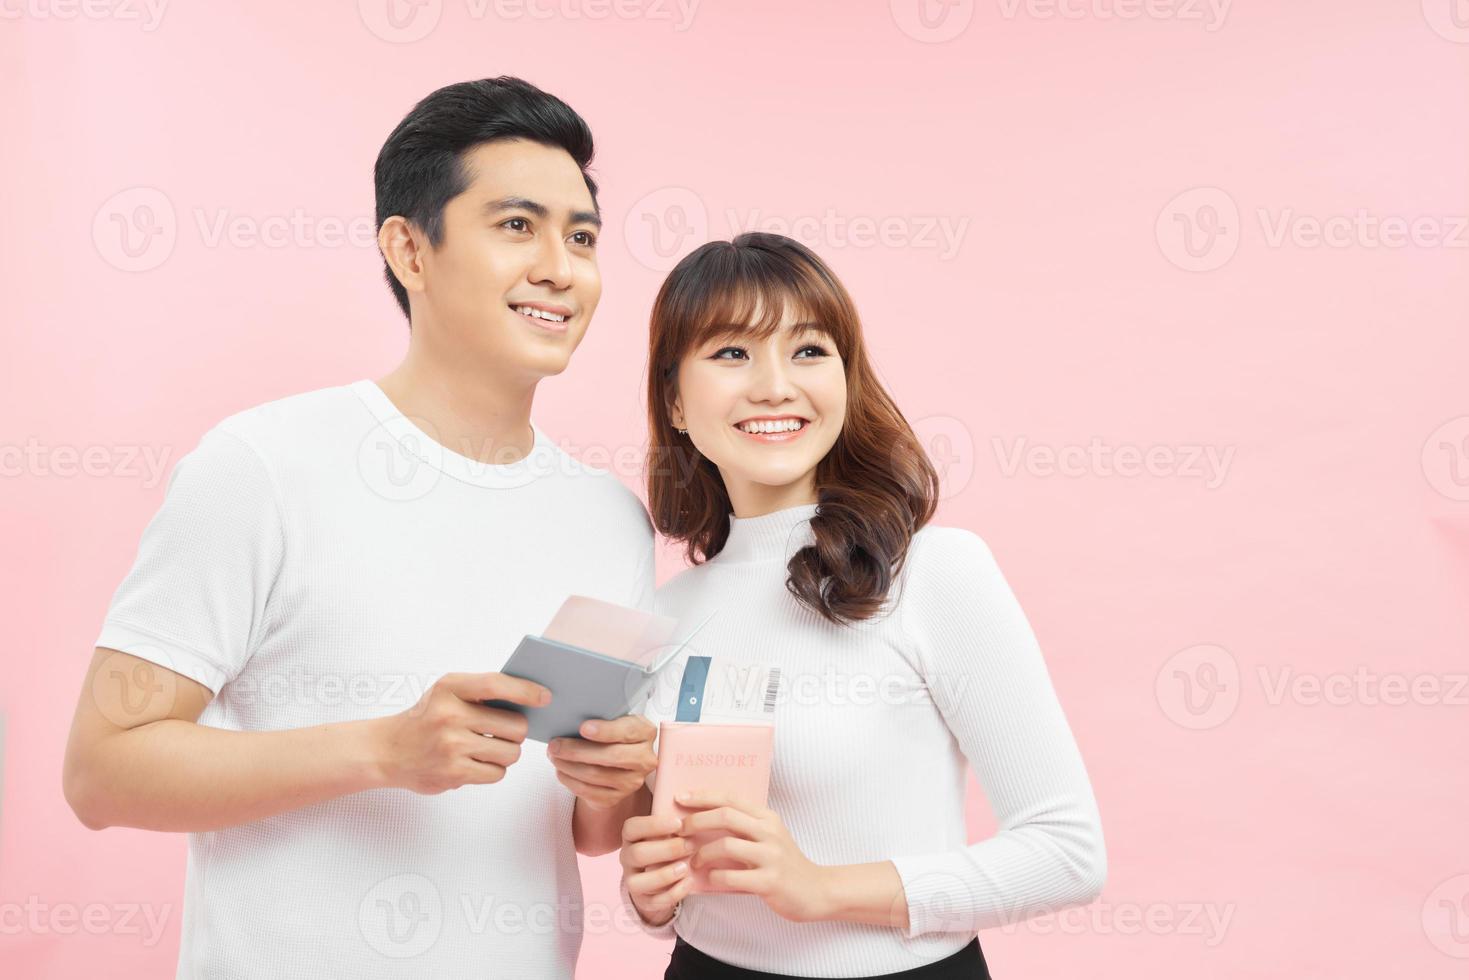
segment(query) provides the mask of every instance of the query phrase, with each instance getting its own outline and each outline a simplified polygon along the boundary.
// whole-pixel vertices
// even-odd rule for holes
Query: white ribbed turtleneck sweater
[[[968,530],[928,526],[915,535],[906,563],[880,616],[851,627],[835,627],[798,602],[785,586],[786,562],[810,540],[814,503],[751,518],[732,518],[728,543],[716,557],[673,578],[656,593],[658,611],[691,622],[719,612],[663,674],[645,712],[652,721],[671,720],[683,662],[691,653],[781,667],[785,686],[775,713],[775,753],[769,801],[807,857],[820,865],[892,861],[901,879],[912,923],[906,933],[894,928],[835,921],[796,924],[779,917],[752,895],[703,895],[686,898],[674,922],[651,933],[669,937],[673,928],[689,943],[722,961],[756,970],[812,977],[849,977],[896,972],[942,958],[967,944],[978,930],[1096,898],[1105,876],[1106,858],[1098,811],[1085,768],[1029,623],[983,539]],[[964,815],[966,765],[974,769],[1000,828],[990,839],[968,843]]]

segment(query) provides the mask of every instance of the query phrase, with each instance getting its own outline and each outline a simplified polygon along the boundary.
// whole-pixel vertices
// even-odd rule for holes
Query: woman
[[[775,744],[768,809],[705,794],[682,802],[698,812],[687,818],[635,816],[623,828],[624,893],[651,932],[677,938],[666,977],[988,977],[977,930],[1097,897],[1106,874],[1098,810],[1083,763],[1028,622],[983,540],[968,530],[931,526],[938,478],[912,430],[875,378],[853,303],[828,268],[810,250],[783,236],[754,233],[703,246],[681,261],[663,285],[652,314],[648,394],[652,444],[648,502],[657,529],[684,544],[691,566],[658,591],[658,611],[692,621],[721,610],[698,636],[699,655],[781,668],[783,693],[774,710]],[[966,762],[978,775],[1002,829],[991,839],[966,846],[964,807]],[[689,895],[690,867],[733,858],[742,868],[711,871],[710,881],[737,893]],[[665,671],[647,714],[654,722],[671,718],[666,682],[679,683],[677,662]],[[716,828],[731,834],[694,852],[683,835]]]

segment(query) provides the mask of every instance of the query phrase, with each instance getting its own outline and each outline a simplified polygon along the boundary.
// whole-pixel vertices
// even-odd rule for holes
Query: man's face
[[[590,192],[576,163],[566,151],[523,140],[506,140],[482,145],[464,154],[463,162],[472,179],[467,189],[447,203],[444,210],[444,234],[439,245],[422,254],[424,292],[416,298],[428,306],[439,344],[502,378],[534,381],[563,372],[584,334],[602,292],[595,250],[600,227]]]

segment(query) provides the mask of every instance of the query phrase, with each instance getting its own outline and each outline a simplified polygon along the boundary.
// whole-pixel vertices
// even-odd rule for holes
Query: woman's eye
[[[827,351],[822,346],[814,345],[807,345],[797,352],[798,357],[802,354],[808,351],[814,352],[811,356],[818,357],[823,357],[828,356]]]
[[[721,349],[712,355],[713,359],[732,359],[723,357],[728,352],[733,352],[743,356],[745,353],[744,349],[737,347],[726,347]]]

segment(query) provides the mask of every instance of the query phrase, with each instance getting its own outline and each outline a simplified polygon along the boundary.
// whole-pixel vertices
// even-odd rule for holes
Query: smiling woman
[[[657,589],[658,612],[689,622],[726,610],[700,638],[701,678],[716,665],[731,676],[778,676],[761,717],[775,727],[768,800],[752,801],[717,785],[687,786],[683,819],[645,810],[623,824],[624,894],[650,932],[676,940],[664,980],[825,977],[935,980],[988,978],[978,930],[1095,899],[1106,876],[1106,855],[1094,794],[1030,625],[983,538],[965,528],[934,526],[938,481],[922,445],[874,374],[851,299],[826,266],[803,245],[782,236],[754,232],[696,249],[669,274],[652,311],[648,406],[654,451],[697,457],[693,465],[650,466],[649,497],[655,527],[685,544],[692,565]],[[988,839],[963,846],[966,770],[974,769],[1002,830]],[[684,651],[649,701],[649,720],[679,721],[690,654]],[[810,697],[811,680],[835,674],[852,680]],[[693,885],[704,874],[717,893]]]
[[[870,365],[857,312],[847,291],[817,255],[793,239],[766,233],[745,233],[728,242],[711,242],[692,252],[671,272],[655,301],[650,327],[649,420],[654,460],[694,455],[694,466],[650,466],[648,505],[657,530],[685,544],[691,562],[714,557],[725,544],[731,512],[743,518],[819,500],[822,514],[813,524],[819,542],[792,562],[791,586],[827,619],[860,618],[876,609],[901,566],[911,535],[932,517],[938,497],[937,476],[923,448]]]

